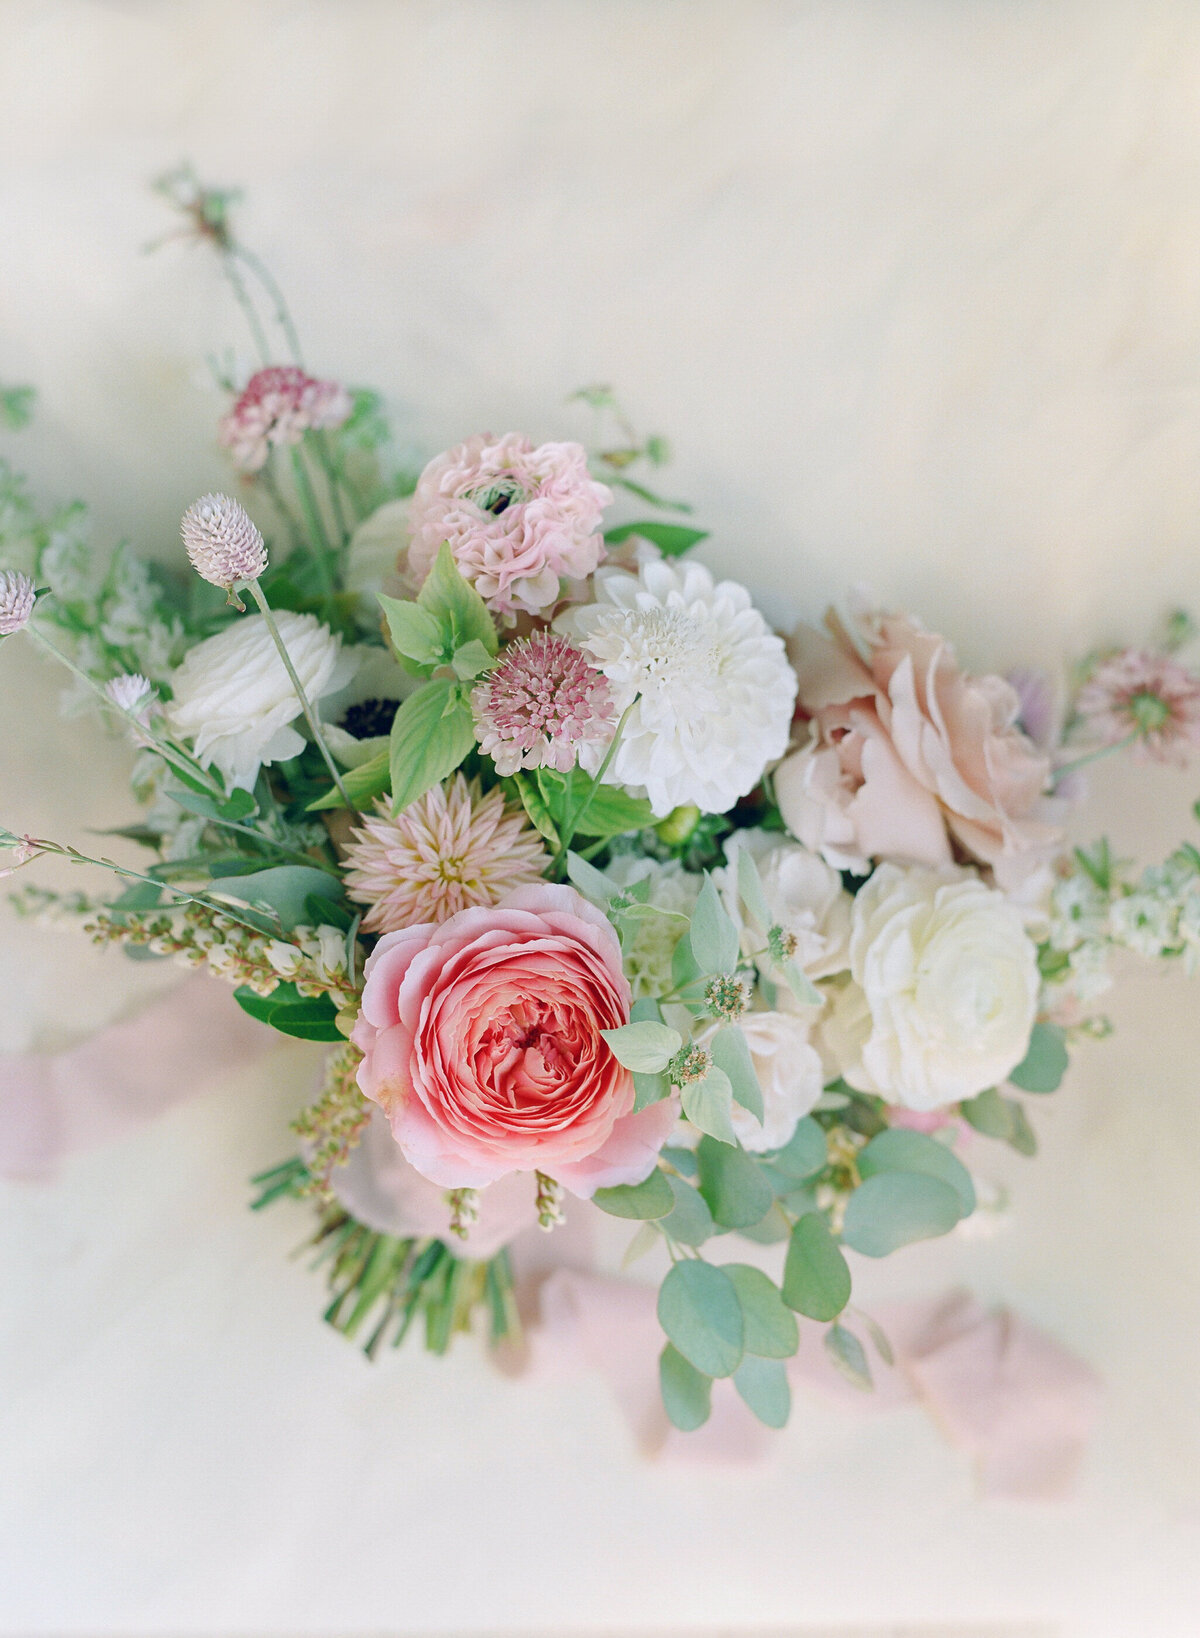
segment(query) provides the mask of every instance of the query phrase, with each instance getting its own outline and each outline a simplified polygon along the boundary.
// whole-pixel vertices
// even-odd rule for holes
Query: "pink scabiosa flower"
[[[492,906],[513,890],[539,881],[547,859],[540,839],[520,815],[510,812],[499,787],[481,797],[479,785],[459,775],[429,791],[394,818],[382,801],[375,815],[364,818],[345,854],[347,892],[354,901],[370,906],[363,920],[364,932],[388,933],[420,923],[440,923],[467,907]]]
[[[499,438],[480,434],[429,462],[421,476],[410,506],[409,575],[418,586],[423,583],[443,542],[449,543],[459,569],[495,612],[507,615],[520,611],[538,615],[560,600],[560,579],[586,579],[606,556],[601,530],[603,508],[612,502],[611,491],[591,478],[583,446],[570,442],[535,446],[523,435],[511,433]]]
[[[2,570],[0,574],[0,637],[13,635],[27,625],[32,614],[36,598],[36,591],[33,581],[27,576],[15,570]]]
[[[1168,656],[1137,649],[1125,649],[1098,664],[1075,702],[1077,714],[1091,735],[1108,746],[1136,737],[1151,758],[1161,761],[1183,760],[1188,746],[1200,744],[1200,679]]]
[[[262,535],[239,502],[227,495],[209,493],[190,505],[181,521],[181,536],[190,562],[198,574],[210,583],[228,591],[240,582],[257,580],[267,567],[267,552]]]
[[[502,776],[543,766],[566,772],[574,766],[581,747],[610,741],[616,720],[609,683],[567,639],[545,630],[504,647],[497,664],[472,691],[477,739]]]
[[[250,473],[263,468],[274,445],[299,443],[307,431],[337,428],[348,418],[352,408],[351,396],[340,383],[315,379],[296,366],[263,368],[252,377],[218,427],[218,442],[229,451],[238,469]]]

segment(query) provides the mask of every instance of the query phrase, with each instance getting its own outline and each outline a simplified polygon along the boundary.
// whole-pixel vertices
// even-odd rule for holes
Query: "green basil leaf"
[[[428,683],[400,704],[391,731],[389,751],[393,813],[402,811],[457,768],[476,742],[470,705],[462,696],[462,685],[449,679],[437,679]]]

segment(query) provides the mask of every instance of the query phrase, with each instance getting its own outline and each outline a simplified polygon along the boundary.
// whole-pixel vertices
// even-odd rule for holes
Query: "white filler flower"
[[[295,756],[303,750],[306,741],[292,724],[303,710],[262,616],[249,616],[193,647],[170,679],[173,696],[166,715],[171,733],[192,742],[199,761],[217,766],[231,787],[252,788],[261,765]],[[280,634],[306,695],[314,702],[346,685],[353,673],[355,658],[342,652],[341,640],[313,616],[284,611],[275,615]]]
[[[1026,1055],[1039,994],[1036,952],[1016,908],[972,873],[951,869],[902,868],[885,863],[855,897],[850,943],[851,985],[840,993],[824,1029],[824,1039],[849,1085],[924,1112],[972,1096],[1004,1080]]]
[[[657,815],[666,816],[675,806],[694,804],[706,812],[724,812],[755,787],[769,763],[781,757],[786,747],[797,684],[780,639],[772,633],[744,587],[729,581],[717,582],[701,564],[657,561],[644,564],[636,576],[614,569],[600,569],[595,576],[596,602],[566,611],[554,624],[577,644],[610,681],[618,715],[635,700],[606,779],[644,791]]]

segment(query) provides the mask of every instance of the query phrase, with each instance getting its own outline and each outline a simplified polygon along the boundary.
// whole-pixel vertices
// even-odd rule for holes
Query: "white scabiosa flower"
[[[32,613],[36,597],[36,591],[33,581],[26,575],[14,570],[2,570],[0,574],[0,637],[14,634],[27,625]]]
[[[171,678],[172,700],[166,712],[171,733],[192,743],[199,761],[218,768],[231,786],[251,789],[261,766],[300,754],[306,741],[292,724],[303,711],[263,616],[250,616],[192,648]],[[275,617],[279,632],[305,693],[313,703],[343,687],[350,679],[356,661],[342,651],[341,640],[313,616],[281,611]]]
[[[193,568],[208,582],[227,591],[240,582],[257,580],[267,567],[267,552],[262,535],[239,502],[225,494],[207,494],[192,504],[184,514],[181,524],[182,540]]]
[[[849,1085],[925,1112],[972,1096],[1004,1080],[1026,1055],[1036,1012],[1039,984],[1035,946],[1026,934],[1019,911],[970,871],[882,865],[855,897],[850,940],[851,983],[838,993],[831,1015],[824,1023],[824,1040]]]
[[[769,763],[784,755],[797,685],[780,639],[772,633],[744,587],[729,581],[717,582],[700,563],[646,562],[637,575],[603,568],[595,576],[596,602],[568,610],[554,623],[609,680],[618,716],[633,704],[606,779],[645,792],[656,814],[664,817],[675,807],[692,803],[706,812],[724,812],[755,787]]]

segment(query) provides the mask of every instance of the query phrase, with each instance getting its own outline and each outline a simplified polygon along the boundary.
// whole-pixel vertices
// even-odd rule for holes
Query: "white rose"
[[[903,868],[885,863],[855,898],[850,941],[852,984],[838,993],[823,1038],[848,1084],[916,1110],[928,1110],[972,1096],[1004,1080],[1026,1054],[1036,1010],[1039,983],[1035,948],[1025,931],[1019,911],[972,873],[951,869]]]
[[[262,616],[250,615],[191,649],[170,679],[173,697],[167,709],[167,721],[174,736],[192,741],[197,758],[205,765],[216,765],[231,787],[252,788],[261,765],[299,755],[306,741],[292,724],[303,710]],[[353,674],[354,658],[343,654],[340,639],[314,617],[281,610],[274,618],[297,675],[311,703],[345,685]]]
[[[809,1023],[796,1015],[772,1011],[749,1013],[739,1020],[763,1095],[764,1115],[761,1125],[750,1112],[734,1102],[730,1116],[736,1136],[745,1150],[758,1153],[783,1147],[792,1136],[799,1120],[814,1108],[823,1090],[822,1062],[809,1040]]]
[[[813,979],[845,970],[849,964],[848,947],[852,900],[843,888],[838,874],[809,849],[787,837],[757,828],[737,829],[724,844],[726,864],[712,873],[727,911],[741,932],[743,952],[749,957],[762,947],[763,939],[746,927],[738,886],[738,859],[743,849],[753,857],[761,879],[766,906],[773,923],[796,938],[795,962]],[[759,964],[762,977],[774,979],[770,963]]]

